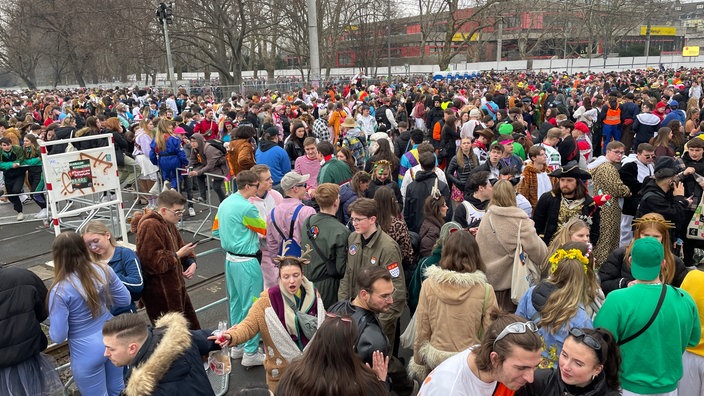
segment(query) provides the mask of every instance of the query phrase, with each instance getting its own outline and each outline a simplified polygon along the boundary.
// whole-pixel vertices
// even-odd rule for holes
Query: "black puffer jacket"
[[[421,171],[417,173],[414,181],[408,186],[403,207],[403,216],[410,231],[418,233],[424,218],[423,213],[423,209],[425,200],[430,194],[437,178],[437,176],[433,170],[428,171]],[[446,183],[438,180],[438,187],[448,206],[448,211],[444,221],[452,220],[452,210],[450,190]]]
[[[616,396],[621,394],[618,390],[612,390],[608,389],[604,373],[600,373],[588,386],[582,388],[565,384],[561,378],[559,369],[539,369],[535,371],[533,382],[527,384],[516,392],[514,396],[561,396],[565,395],[580,396]]]
[[[47,347],[48,341],[40,327],[40,323],[47,318],[48,314],[45,305],[47,289],[39,277],[27,270],[19,268],[0,268],[0,335],[0,369],[13,366],[29,358],[42,351]]]
[[[600,267],[598,273],[602,289],[605,295],[608,295],[611,291],[628,287],[628,283],[635,280],[631,272],[630,267],[625,262],[625,246],[614,250],[610,253],[607,259]],[[675,256],[675,273],[671,285],[679,288],[688,271],[683,262],[679,257]]]

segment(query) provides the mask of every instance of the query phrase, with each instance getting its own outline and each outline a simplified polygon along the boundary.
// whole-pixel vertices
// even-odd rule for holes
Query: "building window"
[[[704,7],[704,5],[702,4],[700,4],[695,7],[698,9],[703,9]]]
[[[678,6],[674,8],[676,9],[674,10],[681,11],[681,7],[679,6]]]

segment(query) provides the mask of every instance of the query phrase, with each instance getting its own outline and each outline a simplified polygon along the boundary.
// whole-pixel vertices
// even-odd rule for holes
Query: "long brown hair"
[[[388,233],[392,225],[392,217],[397,217],[399,214],[398,204],[394,192],[391,187],[384,186],[375,190],[374,199],[377,204],[377,216],[376,223],[384,232]]]
[[[445,239],[442,250],[441,257],[439,264],[441,268],[463,273],[471,273],[478,270],[484,272],[487,270],[479,253],[479,247],[474,237],[468,231],[457,231],[452,233]]]
[[[111,301],[108,285],[108,272],[106,268],[92,263],[88,249],[83,239],[77,232],[67,231],[58,235],[52,245],[54,268],[54,280],[48,290],[61,287],[63,282],[69,282],[78,290],[88,306],[93,318],[100,316],[103,311],[103,305],[97,285],[102,285],[106,295],[106,301]],[[72,275],[78,279],[80,285],[73,284]]]
[[[456,161],[460,168],[464,168],[464,161],[465,163],[464,157],[465,157],[460,145],[457,149],[456,154]],[[479,165],[478,160],[474,152],[473,148],[470,148],[468,155],[467,155],[472,164],[472,169],[476,169]],[[471,139],[467,138],[463,138],[462,140],[469,139],[471,142]]]
[[[292,362],[283,375],[276,390],[275,395],[296,396],[323,395],[351,396],[386,393],[382,382],[378,380],[372,369],[365,365],[357,355],[354,350],[358,332],[355,321],[348,317],[343,317],[328,313],[328,318],[322,323],[316,332],[314,339],[309,343],[302,357]]]

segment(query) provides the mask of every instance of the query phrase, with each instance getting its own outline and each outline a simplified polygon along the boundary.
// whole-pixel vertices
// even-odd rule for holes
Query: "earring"
[[[597,376],[593,374],[591,378],[592,381],[594,381],[594,380],[596,377]]]

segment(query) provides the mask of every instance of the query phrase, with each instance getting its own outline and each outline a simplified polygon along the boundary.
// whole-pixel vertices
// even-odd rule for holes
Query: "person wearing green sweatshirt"
[[[664,261],[664,252],[662,243],[653,237],[645,237],[635,241],[632,248],[631,269],[635,281],[632,286],[611,292],[608,296],[594,320],[594,327],[603,327],[612,332],[620,346],[622,358],[621,382],[624,396],[641,395],[677,395],[677,385],[683,374],[682,355],[687,347],[696,346],[700,340],[701,330],[697,308],[692,298],[686,291],[662,284],[660,278],[661,265]]]

